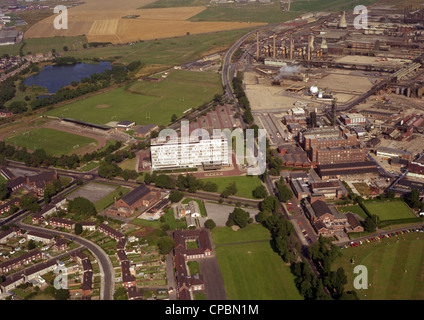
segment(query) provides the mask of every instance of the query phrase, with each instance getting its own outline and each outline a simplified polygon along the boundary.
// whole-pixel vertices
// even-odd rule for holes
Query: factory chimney
[[[256,53],[256,60],[259,61],[259,33],[257,30],[256,35],[256,40],[257,44]]]
[[[294,59],[293,58],[293,48],[294,50],[293,45],[294,47],[293,40],[293,36],[294,35],[290,34],[290,60]]]
[[[342,15],[339,22],[338,27],[338,28],[342,29],[346,29],[347,27],[346,16],[345,11],[342,11]]]
[[[273,57],[275,60],[276,56],[276,35],[274,32],[273,37]]]
[[[308,41],[307,56],[307,61],[310,61],[311,59],[311,35],[309,35],[308,37]]]

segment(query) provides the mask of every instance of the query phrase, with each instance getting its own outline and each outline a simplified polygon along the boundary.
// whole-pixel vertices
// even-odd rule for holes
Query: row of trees
[[[239,103],[242,107],[244,110],[244,117],[245,121],[249,124],[253,124],[254,120],[253,116],[251,112],[250,104],[248,99],[243,88],[243,84],[242,77],[240,72],[238,72],[236,77],[233,78],[232,83],[235,95]]]
[[[36,167],[47,167],[51,166],[71,169],[75,169],[83,164],[93,160],[99,160],[110,155],[122,146],[122,142],[118,141],[99,151],[95,151],[91,153],[88,153],[81,157],[80,157],[75,154],[58,156],[48,155],[44,149],[38,149],[31,153],[25,148],[18,148],[11,145],[6,145],[5,141],[0,141],[0,165],[6,165],[6,159],[13,160],[25,163],[27,166]],[[131,149],[120,154],[120,158],[128,157],[132,155],[135,156],[134,152]]]

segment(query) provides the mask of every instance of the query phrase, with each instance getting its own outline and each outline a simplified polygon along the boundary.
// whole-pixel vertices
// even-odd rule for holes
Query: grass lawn
[[[365,206],[372,213],[370,214],[375,214],[379,216],[381,221],[388,220],[400,219],[409,218],[414,218],[415,216],[410,209],[404,202],[399,200],[394,201],[380,202],[364,202]]]
[[[49,154],[54,155],[61,155],[73,153],[78,149],[88,145],[88,144],[92,143],[97,145],[97,141],[93,139],[86,137],[61,131],[48,128],[39,128],[35,129],[31,129],[7,136],[4,140],[7,144],[16,145],[21,147],[25,147],[30,150],[43,149]]]
[[[365,219],[368,217],[364,210],[358,205],[351,205],[347,206],[339,206],[337,207],[338,211],[343,212],[351,212],[357,214],[361,217]]]
[[[289,266],[285,264],[279,255],[272,250],[269,242],[258,242],[253,243],[223,246],[217,246],[216,249],[217,258],[222,275],[228,299],[233,300],[297,300],[302,299],[294,283],[294,277],[291,273]]]
[[[270,240],[271,236],[269,230],[257,223],[252,224],[248,225],[244,228],[235,231],[228,227],[217,227],[212,230],[212,238],[215,245],[243,242],[247,241]]]
[[[238,191],[235,196],[244,198],[255,199],[252,194],[252,191],[257,187],[261,185],[261,182],[258,176],[254,175],[255,176],[245,176],[223,177],[205,178],[200,180],[207,182],[209,181],[218,184],[218,194],[224,191],[226,187],[230,185],[230,183],[235,182]]]
[[[113,205],[114,199],[115,197],[120,198],[120,193],[122,193],[122,196],[129,192],[131,189],[127,187],[120,186],[103,198],[98,201],[94,203],[97,212],[99,212],[105,209],[111,205],[112,203]]]
[[[424,300],[424,280],[422,271],[424,267],[424,247],[423,234],[414,232],[398,236],[399,242],[396,237],[385,239],[379,242],[364,243],[360,246],[352,248],[342,249],[343,256],[334,263],[334,270],[340,266],[345,269],[348,280],[345,290],[353,290],[353,280],[356,275],[352,272],[356,265],[364,265],[368,271],[368,289],[356,290],[360,299],[379,300],[403,300],[407,299],[416,300]],[[349,263],[353,257],[354,264]]]
[[[61,117],[66,117],[98,124],[105,124],[112,121],[118,121],[131,119],[138,125],[144,125],[153,123],[159,125],[165,125],[170,123],[173,113],[180,117],[188,108],[196,108],[206,102],[212,100],[215,94],[223,92],[219,74],[211,72],[195,72],[176,70],[169,75],[167,79],[159,83],[143,82],[135,82],[127,89],[119,88],[50,110],[45,113],[47,115]]]

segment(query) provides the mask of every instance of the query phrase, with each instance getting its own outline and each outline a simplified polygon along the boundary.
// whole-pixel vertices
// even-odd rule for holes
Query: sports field
[[[371,214],[375,214],[379,216],[381,221],[388,220],[401,219],[410,218],[414,218],[415,216],[409,208],[404,202],[399,200],[399,201],[375,202],[366,202],[364,203],[366,207],[370,212]]]
[[[237,190],[238,190],[235,196],[244,198],[255,199],[252,194],[252,191],[257,187],[261,185],[261,182],[258,176],[235,176],[231,177],[225,177],[203,178],[200,180],[207,182],[209,181],[218,184],[218,193],[223,192],[227,186],[229,186],[232,182],[236,183]]]
[[[158,83],[146,82],[136,82],[127,89],[119,88],[72,103],[63,106],[46,112],[46,115],[71,118],[98,124],[106,124],[112,121],[133,120],[138,125],[152,124],[165,125],[170,123],[173,113],[180,117],[183,112],[190,108],[196,108],[206,102],[212,100],[215,94],[222,93],[222,87],[220,83],[219,74],[210,72],[193,72],[177,70],[170,73],[168,78]]]
[[[407,299],[420,300],[424,300],[424,278],[423,274],[424,266],[424,238],[423,233],[419,233],[413,232],[382,240],[377,242],[365,243],[357,247],[342,249],[343,256],[336,261],[333,268],[335,269],[341,266],[345,269],[348,280],[345,290],[353,290],[353,279],[358,275],[353,273],[353,270],[356,265],[364,265],[368,271],[368,289],[356,290],[360,299],[369,300],[403,300]],[[354,262],[352,265],[351,260],[352,258]]]
[[[269,241],[264,241],[241,244],[234,244],[228,245],[228,241],[232,241],[234,243],[252,240],[265,240],[269,239],[269,232],[266,230],[263,233],[256,229],[261,228],[265,229],[260,224],[248,230],[229,231],[234,233],[234,235],[228,235],[225,231],[221,232],[221,228],[217,228],[212,231],[212,235],[214,239],[216,253],[220,269],[223,279],[228,299],[233,300],[297,300],[302,299],[294,283],[294,277],[291,273],[289,266],[285,264],[279,255],[272,250]],[[220,239],[227,244],[219,246]],[[252,237],[247,236],[252,231]],[[247,231],[242,233],[237,233],[240,231]]]
[[[9,144],[27,148],[28,150],[44,149],[47,154],[56,155],[63,155],[75,153],[82,148],[90,144],[97,145],[97,141],[93,139],[86,137],[70,133],[49,128],[39,128],[35,129],[24,130],[6,137],[4,141]]]

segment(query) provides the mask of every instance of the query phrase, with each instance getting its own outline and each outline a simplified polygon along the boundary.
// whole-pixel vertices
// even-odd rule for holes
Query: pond
[[[97,73],[101,73],[112,67],[109,61],[103,61],[96,64],[79,63],[72,65],[52,65],[46,66],[36,75],[26,78],[23,83],[27,86],[35,85],[37,86],[46,88],[49,93],[55,93],[61,88],[69,85],[74,81],[80,82],[84,77],[88,77],[92,74]]]

